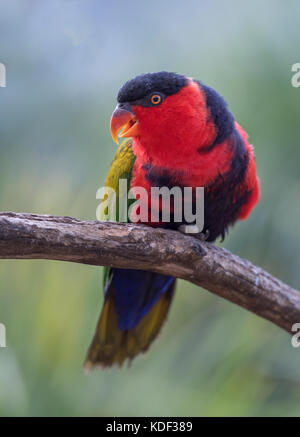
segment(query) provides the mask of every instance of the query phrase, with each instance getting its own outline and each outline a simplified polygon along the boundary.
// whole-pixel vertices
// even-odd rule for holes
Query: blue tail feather
[[[117,269],[112,269],[112,273],[110,285],[114,290],[115,300],[115,306],[118,317],[118,326],[120,330],[129,330],[135,328],[140,321],[150,310],[158,300],[169,288],[175,280],[174,277],[146,271],[126,269]]]

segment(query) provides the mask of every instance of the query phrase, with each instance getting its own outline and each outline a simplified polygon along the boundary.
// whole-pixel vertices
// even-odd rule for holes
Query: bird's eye
[[[162,99],[162,97],[158,94],[153,94],[150,99],[150,100],[153,105],[157,105],[161,103]]]

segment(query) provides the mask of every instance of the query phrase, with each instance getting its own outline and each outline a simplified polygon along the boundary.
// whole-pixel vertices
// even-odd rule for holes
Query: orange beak
[[[111,135],[114,141],[118,144],[118,136],[122,138],[125,137],[131,137],[139,135],[139,126],[136,115],[132,111],[130,105],[125,103],[126,104],[119,104],[114,111],[111,118],[110,127]],[[122,130],[121,134],[119,132]]]

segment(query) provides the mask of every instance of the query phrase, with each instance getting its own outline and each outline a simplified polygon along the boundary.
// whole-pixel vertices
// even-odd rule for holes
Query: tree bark
[[[0,259],[40,259],[57,260],[96,265],[103,265],[115,267],[148,270],[175,276],[196,284],[270,321],[291,333],[293,324],[300,323],[300,293],[265,271],[246,260],[242,259],[226,250],[177,232],[135,224],[93,221],[81,221],[68,217],[4,212],[0,214]]]

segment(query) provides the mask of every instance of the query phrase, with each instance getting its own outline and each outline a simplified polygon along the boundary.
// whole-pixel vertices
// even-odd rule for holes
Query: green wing
[[[174,281],[147,313],[134,328],[125,330],[119,329],[119,324],[115,298],[117,291],[111,281],[114,269],[109,268],[105,268],[104,279],[104,286],[105,296],[104,303],[94,336],[88,351],[85,363],[85,368],[87,371],[96,366],[106,367],[116,364],[120,366],[128,359],[131,361],[136,355],[147,350],[152,342],[157,336],[167,316],[174,293],[175,281]],[[106,186],[115,189],[118,198],[119,192],[118,187],[119,179],[123,178],[127,179],[127,186],[129,189],[132,176],[132,170],[135,159],[131,146],[131,140],[122,143],[117,152],[106,180]],[[152,286],[149,288],[150,296],[145,293],[145,287],[142,287],[141,292],[146,299],[152,298],[151,290]],[[106,211],[105,219],[109,220],[108,216],[110,209],[108,204],[109,211]],[[103,210],[107,207],[106,201]]]
[[[119,199],[119,179],[126,179],[127,183],[128,191],[130,187],[130,183],[132,175],[132,169],[136,158],[132,150],[132,141],[133,140],[129,139],[122,142],[117,151],[105,181],[105,186],[110,187],[114,189],[116,194],[116,217],[119,222],[119,213],[118,209]],[[105,266],[104,270],[103,283],[104,289],[106,288],[109,282],[110,274],[110,268]],[[100,212],[100,216],[108,220],[110,219],[109,214],[110,208],[108,211],[104,211]],[[107,215],[104,216],[104,212],[108,213],[108,217]]]

